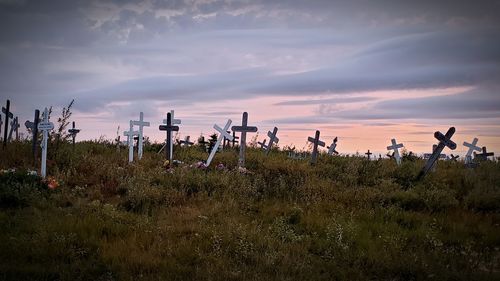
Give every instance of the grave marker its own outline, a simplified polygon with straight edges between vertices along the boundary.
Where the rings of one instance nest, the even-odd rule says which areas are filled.
[[[487,152],[487,148],[486,147],[482,147],[482,153],[475,153],[474,151],[475,159],[476,157],[478,161],[487,161],[489,156],[494,156],[494,153],[492,152]]]
[[[335,137],[331,145],[327,147],[328,151],[328,155],[332,156],[333,154],[337,154],[337,155],[340,153],[335,150],[337,145],[338,138],[336,137]]]
[[[394,150],[394,157],[396,160],[397,165],[401,165],[401,158],[399,152],[399,148],[403,148],[404,147],[402,143],[398,144],[397,143],[395,139],[394,138],[390,140],[392,144],[391,146],[387,146],[387,150]]]
[[[124,136],[127,136],[127,141],[129,149],[129,163],[132,162],[133,162],[134,150],[133,151],[134,142],[133,140],[134,136],[138,135],[139,133],[138,131],[134,131],[133,128],[133,122],[134,121],[130,120],[129,125],[129,131],[125,131],[123,132]]]
[[[186,136],[185,139],[180,141],[180,144],[188,147],[194,144],[193,142],[190,142],[190,136]]]
[[[457,160],[459,157],[459,155],[457,155],[455,156],[454,154],[450,154],[450,156],[449,160],[453,162],[457,162]]]
[[[208,167],[213,159],[214,156],[218,149],[221,144],[221,141],[225,138],[232,140],[232,136],[231,135],[227,133],[227,131],[233,120],[229,119],[228,119],[224,128],[220,128],[216,123],[213,128],[220,133],[216,143],[211,151],[206,163],[207,168]]]
[[[469,148],[465,156],[465,164],[473,163],[472,162],[472,155],[474,151],[481,152],[481,148],[477,146],[478,138],[474,138],[472,142],[472,143],[463,142],[463,145]]]
[[[258,142],[258,145],[260,145],[261,149],[267,150],[267,144],[266,146],[267,139],[264,139],[263,142]]]
[[[76,136],[80,131],[80,129],[76,129],[75,127],[75,123],[73,120],[72,124],[72,128],[68,130],[69,133],[72,138],[72,139],[73,151],[75,147],[75,142]]]
[[[373,153],[372,154],[368,148],[367,154],[366,152],[365,155],[367,155],[368,160],[370,160],[371,156]]]
[[[42,145],[41,143],[42,151],[41,172],[42,179],[46,177],[46,168],[48,137],[48,132],[53,129],[54,129],[54,127],[53,123],[49,121],[48,115],[48,110],[49,109],[45,108],[43,117],[43,121],[38,123],[38,130],[43,132],[42,133],[43,137],[42,138]]]
[[[310,137],[308,137],[308,141],[313,143],[313,149],[310,162],[313,166],[317,161],[318,150],[318,146],[320,146],[325,147],[325,143],[319,139],[320,135],[320,131],[318,130],[316,130],[315,136],[314,138]]]
[[[174,125],[179,125],[182,123],[181,119],[175,119],[175,111],[173,110],[170,111],[171,119],[171,123],[172,124],[168,125],[168,120],[167,119],[163,119],[163,124],[167,124],[167,126],[173,126],[178,129],[172,131],[178,131],[179,129],[179,127]],[[166,156],[168,157],[166,158],[170,160],[171,163],[171,157],[173,157],[173,142],[170,137],[170,141],[171,140],[168,146],[169,150],[169,154],[166,154],[172,156],[170,157]],[[168,136],[168,132],[167,130],[167,134]],[[168,118],[168,113],[167,116]],[[171,134],[172,130],[170,133]]]
[[[241,133],[240,144],[239,158],[238,165],[240,167],[244,167],[245,165],[246,140],[246,134],[252,132],[254,133],[257,132],[258,128],[254,126],[248,126],[248,113],[244,112],[242,116],[242,125],[240,126],[234,126],[230,129],[233,131],[233,147],[234,145],[234,139],[236,131]]]
[[[159,126],[159,130],[166,131],[166,149],[165,147],[166,155],[166,159],[170,161],[169,163],[172,164],[173,156],[172,131],[179,131],[179,127],[174,125],[173,121],[176,120],[172,118],[173,114],[172,116],[173,111],[169,112],[171,113],[167,113],[167,119],[164,119],[163,121],[165,125],[161,125]],[[178,120],[178,124],[180,124],[181,120]],[[172,147],[172,150],[168,149]]]
[[[232,147],[235,147],[238,142],[239,138],[240,139],[237,135],[236,137],[236,133],[233,129],[232,134],[233,138],[232,143]]]
[[[276,144],[279,142],[279,138],[277,138],[276,133],[277,135],[278,128],[276,127],[274,127],[273,132],[269,131],[268,132],[267,134],[269,138],[269,144],[267,145],[266,154],[267,155],[268,155],[272,148],[273,143],[277,143]]]
[[[207,145],[210,143],[206,141],[204,137],[205,136],[201,136],[198,140],[198,144],[202,147],[204,151],[207,151]]]
[[[2,115],[0,115],[0,134],[1,136],[2,126],[3,124]]]
[[[143,151],[143,127],[148,127],[150,126],[150,122],[146,122],[143,120],[144,116],[143,112],[140,112],[140,117],[138,121],[132,121],[133,123],[133,125],[139,126],[138,143],[138,158],[139,160],[142,159]]]
[[[32,134],[32,151],[35,163],[36,163],[37,156],[37,152],[38,132],[38,125],[40,121],[39,118],[40,111],[36,108],[34,118],[34,122],[30,122],[28,119],[25,123],[25,126],[31,130]]]
[[[10,123],[11,127],[8,138],[8,141],[12,141],[12,133],[15,132],[16,134],[16,140],[20,139],[19,138],[18,129],[20,126],[18,122],[18,117],[16,116]]]
[[[426,164],[420,173],[418,177],[418,179],[419,179],[425,176],[433,167],[440,156],[441,153],[446,146],[452,150],[456,149],[456,143],[454,143],[451,139],[451,138],[455,132],[455,128],[451,126],[451,129],[450,127],[445,135],[438,131],[434,132],[434,136],[439,142]]]
[[[2,107],[2,113],[6,114],[5,115],[5,123],[4,132],[3,147],[5,148],[7,144],[7,137],[9,121],[9,118],[13,118],[13,114],[10,111],[10,100],[7,100],[6,105],[6,107]]]

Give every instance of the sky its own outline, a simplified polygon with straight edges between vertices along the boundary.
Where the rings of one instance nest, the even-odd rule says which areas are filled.
[[[364,153],[367,149],[384,154],[393,137],[404,144],[407,149],[418,153],[429,152],[436,141],[432,135],[436,130],[445,133],[450,126],[456,127],[457,153],[463,154],[466,149],[461,143],[477,137],[480,145],[492,151],[500,151],[500,1],[425,0],[419,1],[393,0],[302,0],[198,0],[142,1],[120,0],[97,1],[85,0],[0,0],[0,104],[10,98],[12,110],[22,123],[33,118],[33,110],[54,106],[53,122],[70,100],[75,99],[72,119],[82,131],[77,139],[115,138],[118,125],[122,136],[131,119],[138,120],[140,110],[152,126],[145,129],[145,135],[156,141],[163,141],[166,135],[157,128],[171,109],[182,122],[179,138],[214,133],[213,124],[223,126],[229,118],[237,125],[241,124],[241,113],[249,112],[249,124],[259,127],[259,141],[276,125],[281,146],[291,145],[299,149],[307,148],[307,137],[320,130],[322,140],[329,144],[338,135],[337,150],[342,153]]]

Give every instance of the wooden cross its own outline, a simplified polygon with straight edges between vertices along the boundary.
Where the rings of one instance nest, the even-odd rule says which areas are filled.
[[[240,145],[239,157],[238,166],[240,167],[244,167],[245,165],[246,140],[246,134],[251,132],[253,133],[257,132],[258,128],[254,126],[248,126],[248,113],[244,112],[242,116],[242,125],[240,126],[232,126],[231,130],[233,131],[233,147],[234,145],[234,141],[235,133],[237,132],[241,132]]]
[[[264,139],[263,142],[258,142],[259,146],[260,144],[261,149],[267,150],[267,144],[266,146],[267,139]]]
[[[224,137],[223,140],[222,145],[222,149],[225,150],[227,144],[228,147],[229,146],[230,140],[229,138]],[[227,129],[226,133],[229,134],[232,132],[228,130]]]
[[[161,125],[159,126],[159,130],[164,131],[166,131],[166,149],[165,147],[166,155],[166,159],[168,159],[172,164],[173,154],[173,148],[172,151],[168,148],[173,147],[172,140],[172,132],[175,131],[179,131],[179,127],[174,125],[173,123],[172,112],[168,113],[167,114],[167,119],[162,120],[167,125]]]
[[[146,122],[143,120],[144,116],[143,112],[140,112],[140,117],[138,121],[132,121],[134,126],[139,126],[138,143],[138,156],[139,160],[142,159],[143,151],[143,127],[148,127],[150,126],[150,122]]]
[[[204,137],[205,136],[201,136],[198,140],[198,144],[203,147],[203,150],[206,151],[207,149],[207,144],[208,144],[210,143],[206,141]]]
[[[475,158],[476,158],[480,161],[487,161],[489,156],[494,156],[494,153],[492,152],[487,152],[487,148],[486,147],[482,147],[482,153],[478,153],[480,154],[474,152]]]
[[[207,168],[209,166],[219,147],[223,138],[228,138],[226,139],[232,140],[232,136],[229,134],[227,132],[233,120],[229,119],[228,119],[224,128],[220,128],[216,123],[213,128],[220,133],[216,143],[211,151],[206,163]]]
[[[16,134],[16,140],[20,139],[19,138],[18,129],[20,126],[18,122],[18,117],[16,116],[10,123],[11,126],[9,134],[8,139],[10,142],[12,139],[12,133],[15,132]]]
[[[37,155],[37,150],[38,144],[37,146],[38,138],[38,125],[40,121],[39,118],[40,111],[36,108],[34,118],[34,122],[30,122],[28,119],[25,123],[26,128],[31,130],[32,134],[32,151],[34,159],[35,164],[36,163]]]
[[[337,145],[338,138],[336,137],[335,137],[331,145],[327,147],[328,151],[328,155],[332,156],[334,154],[338,154],[336,155],[340,154],[335,150]]]
[[[180,141],[180,144],[183,144],[184,146],[188,146],[188,147],[194,144],[193,142],[190,142],[190,136],[186,136],[185,139]]]
[[[74,151],[75,143],[76,136],[80,131],[80,129],[76,129],[75,127],[75,123],[73,120],[72,124],[72,128],[68,130],[69,133],[72,138],[73,149]]]
[[[170,126],[173,126],[177,128],[177,130],[172,130],[174,131],[178,131],[179,126],[175,126],[175,125],[179,125],[182,123],[181,119],[175,119],[175,111],[173,110],[170,111],[171,118],[171,122]],[[167,152],[167,160],[168,158],[170,161],[171,162],[173,155],[173,140],[172,142],[170,137],[170,141],[168,146],[167,147],[169,150],[169,155]],[[167,119],[163,119],[163,124],[167,124],[168,127],[168,118]],[[170,158],[168,155],[172,156]],[[168,132],[167,130],[167,134],[168,136]],[[168,113],[167,116],[168,117]]]
[[[438,159],[439,158],[441,153],[446,146],[452,150],[456,150],[456,143],[454,143],[451,139],[451,138],[455,132],[455,128],[451,126],[451,129],[450,127],[445,135],[438,131],[434,132],[434,136],[439,142],[426,164],[420,173],[418,177],[418,179],[419,179],[425,176],[433,167],[435,163]]]
[[[129,131],[125,131],[123,132],[124,136],[127,136],[127,141],[129,148],[129,163],[132,162],[133,162],[134,151],[133,146],[134,146],[134,142],[133,140],[134,136],[138,135],[139,133],[138,131],[134,131],[133,128],[134,127],[133,122],[134,121],[130,120],[129,125]]]
[[[449,160],[453,162],[457,162],[457,160],[459,157],[459,155],[456,155],[456,156],[452,154],[450,154],[450,159]]]
[[[314,138],[310,137],[308,137],[308,141],[313,143],[313,149],[310,162],[313,166],[317,161],[318,150],[318,146],[320,146],[325,147],[325,143],[319,139],[320,135],[320,131],[318,130],[316,130],[315,136]]]
[[[276,144],[279,142],[279,138],[277,138],[276,133],[277,135],[278,128],[276,127],[274,127],[273,132],[269,131],[268,132],[267,134],[269,138],[269,144],[267,145],[266,154],[267,155],[268,155],[272,148],[273,143],[277,143]]]
[[[46,177],[46,168],[47,152],[48,132],[53,129],[54,129],[54,124],[51,122],[49,122],[48,114],[48,110],[49,109],[45,108],[43,117],[43,121],[38,123],[38,130],[42,132],[43,136],[42,141],[42,146],[41,144],[42,150],[41,172],[42,179]]]
[[[401,158],[399,152],[399,148],[403,148],[404,147],[402,143],[398,144],[397,143],[395,139],[391,139],[392,146],[387,146],[387,150],[394,150],[394,157],[396,160],[397,165],[400,165],[401,163]]]
[[[465,156],[465,164],[473,163],[472,162],[472,155],[474,151],[481,152],[481,149],[478,145],[477,147],[478,139],[479,138],[474,138],[472,142],[473,143],[470,143],[464,142],[463,145],[469,148]]]
[[[370,158],[373,153],[372,154],[368,148],[367,154],[366,152],[365,155],[367,155],[368,160],[370,160]]]
[[[7,100],[6,105],[6,107],[2,107],[2,113],[6,114],[5,115],[5,123],[4,132],[3,147],[5,148],[7,144],[7,136],[8,132],[9,118],[13,119],[13,115],[10,111],[10,100]]]
[[[232,134],[233,138],[232,143],[232,147],[233,147],[237,146],[235,145],[238,144],[238,140],[240,139],[237,135],[236,137],[236,133],[233,129]]]

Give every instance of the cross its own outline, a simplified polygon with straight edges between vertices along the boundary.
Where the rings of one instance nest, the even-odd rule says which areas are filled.
[[[335,137],[331,145],[327,147],[328,151],[328,155],[339,154],[335,149],[337,145],[338,138],[336,137]]]
[[[240,144],[239,159],[238,163],[239,167],[244,167],[245,165],[246,140],[246,136],[247,132],[251,132],[253,133],[257,132],[258,128],[254,126],[248,126],[248,113],[244,112],[242,116],[242,125],[240,126],[232,126],[231,130],[233,131],[233,147],[234,145],[234,141],[235,133],[237,132],[241,132]]]
[[[477,146],[478,138],[474,138],[472,142],[473,143],[470,143],[464,142],[463,145],[469,148],[465,156],[465,164],[473,163],[472,162],[472,154],[474,151],[481,152],[481,148]]]
[[[209,166],[219,147],[223,138],[228,138],[226,139],[232,140],[232,136],[231,135],[227,133],[227,131],[233,120],[229,119],[228,119],[224,128],[220,128],[216,123],[213,128],[220,133],[216,143],[211,151],[206,163],[207,168]]]
[[[494,153],[492,152],[487,153],[487,149],[486,147],[482,147],[482,153],[478,154],[474,153],[476,158],[480,161],[487,161],[489,156],[494,156]]]
[[[73,149],[74,151],[75,143],[76,136],[80,131],[80,129],[76,129],[75,127],[75,123],[73,120],[72,124],[72,128],[68,130],[69,133],[72,138]]]
[[[6,108],[2,107],[2,113],[6,114],[5,115],[5,120],[4,135],[3,146],[5,149],[7,142],[7,137],[9,121],[9,118],[13,118],[13,114],[10,111],[10,100],[7,100],[6,104]]]
[[[194,144],[193,142],[190,142],[190,136],[186,136],[185,139],[180,141],[180,144],[184,144],[184,146],[188,146],[188,147]]]
[[[202,145],[203,150],[206,151],[207,145],[209,142],[206,141],[204,137],[205,136],[200,136],[199,140],[198,138],[198,143],[201,147]]]
[[[12,139],[12,134],[15,130],[16,136],[16,140],[20,139],[19,138],[18,129],[20,126],[18,122],[18,117],[16,116],[10,123],[11,127],[8,138],[9,141],[13,140]]]
[[[32,131],[32,151],[34,159],[35,164],[36,162],[37,152],[38,132],[39,115],[40,111],[36,108],[34,118],[34,122],[30,122],[28,119],[25,123],[26,128]]]
[[[173,110],[170,111],[171,117],[171,124],[170,126],[180,125],[182,123],[181,119],[175,119],[175,111]],[[168,155],[171,155],[173,158],[173,143],[171,140],[168,146],[170,154],[167,154],[167,155],[167,159],[172,160],[172,159],[168,157]],[[167,119],[163,119],[163,124],[167,124],[168,127],[168,120]],[[178,127],[177,126],[177,130],[172,130],[174,131],[178,131]],[[168,133],[167,131],[167,135],[168,137]],[[167,116],[168,118],[168,113]]]
[[[132,120],[130,120],[129,127],[129,131],[125,131],[123,132],[124,136],[127,136],[127,141],[129,148],[129,163],[134,161],[133,160],[134,153],[133,148],[134,144],[133,137],[139,134],[139,132],[133,130],[134,125]]]
[[[261,147],[262,149],[267,150],[267,144],[266,146],[267,139],[263,139],[265,140],[262,142],[258,142],[258,143]]]
[[[139,132],[138,139],[139,137],[138,144],[138,158],[141,159],[142,159],[143,151],[143,127],[149,127],[150,125],[150,123],[143,120],[144,115],[143,112],[140,112],[140,116],[139,121],[132,121],[134,126],[139,126]]]
[[[229,138],[224,137],[223,140],[222,145],[222,149],[225,150],[227,144],[228,147],[229,146],[230,140]],[[228,130],[225,132],[228,134],[232,133]]]
[[[318,150],[318,146],[320,146],[324,147],[325,145],[325,143],[319,139],[320,135],[320,131],[318,130],[316,130],[315,136],[314,138],[310,137],[308,137],[308,141],[313,143],[313,149],[310,162],[313,166],[316,163],[317,159]]]
[[[54,127],[53,123],[49,121],[48,115],[48,110],[49,109],[45,108],[43,117],[43,121],[38,123],[38,130],[42,132],[43,136],[42,141],[42,146],[41,144],[42,150],[41,172],[42,179],[46,177],[46,166],[47,154],[47,150],[48,132],[53,129],[54,129]]]
[[[454,143],[451,139],[451,138],[455,132],[455,128],[454,127],[450,127],[445,135],[438,131],[434,132],[434,136],[439,142],[436,148],[428,160],[426,164],[420,173],[418,177],[418,179],[419,179],[426,175],[433,167],[435,163],[438,159],[439,158],[441,153],[446,146],[452,150],[456,150],[456,143]]]
[[[450,154],[450,159],[449,160],[453,162],[457,162],[457,160],[459,157],[459,155],[456,155],[456,156],[452,154]]]
[[[276,144],[279,142],[279,138],[276,137],[276,136],[278,129],[277,127],[274,127],[273,132],[269,131],[268,132],[267,134],[270,139],[269,140],[269,144],[267,145],[266,154],[267,155],[268,155],[272,147],[273,143],[277,143]]]
[[[370,156],[374,153],[369,152],[371,151],[369,150],[368,149],[367,153],[364,154],[367,155],[368,159],[369,160],[370,160]]]
[[[166,131],[166,145],[167,147],[165,149],[166,153],[166,157],[170,162],[168,163],[172,163],[173,154],[172,133],[172,131],[179,131],[179,127],[174,125],[172,115],[173,111],[169,113],[167,113],[167,119],[162,120],[167,125],[161,125],[159,126],[159,130]],[[181,120],[178,120],[179,125],[180,124]],[[167,148],[171,148],[172,150],[171,150]]]
[[[404,147],[402,143],[398,144],[397,143],[395,139],[391,139],[392,146],[387,146],[387,150],[394,150],[394,157],[396,160],[397,165],[400,165],[401,163],[401,158],[399,152],[399,148],[403,148]]]
[[[386,154],[387,157],[391,159],[394,159],[395,152],[394,152],[391,154],[390,152]]]

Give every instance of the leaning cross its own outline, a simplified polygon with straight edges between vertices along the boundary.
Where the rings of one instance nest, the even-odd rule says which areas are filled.
[[[455,128],[451,126],[451,129],[450,127],[445,135],[438,131],[434,132],[434,136],[439,142],[436,148],[428,160],[426,164],[420,173],[418,177],[418,179],[419,179],[425,176],[433,167],[435,163],[438,159],[440,157],[441,153],[446,146],[452,150],[456,150],[456,143],[451,140],[451,138],[455,132]]]
[[[180,144],[185,144],[183,145],[188,147],[194,144],[194,143],[190,141],[190,136],[186,136],[185,139],[180,141]]]
[[[48,132],[54,128],[53,122],[49,122],[48,114],[48,110],[49,109],[45,108],[43,117],[43,121],[38,124],[38,130],[43,132],[42,145],[41,144],[42,150],[41,172],[42,179],[46,177],[46,168],[47,152]]]
[[[269,131],[268,132],[267,134],[270,139],[269,140],[269,144],[267,145],[266,154],[267,156],[271,150],[273,143],[277,143],[276,144],[279,142],[279,138],[277,137],[276,136],[278,129],[277,127],[274,127],[273,132]]]
[[[8,140],[11,141],[12,139],[12,133],[15,132],[16,134],[16,140],[20,139],[19,138],[18,130],[20,126],[18,122],[18,118],[17,116],[10,122],[11,128],[9,133]]]
[[[127,140],[129,148],[129,163],[134,161],[133,160],[134,152],[133,148],[134,144],[133,137],[139,134],[139,132],[133,130],[133,122],[134,121],[130,120],[129,127],[129,131],[125,131],[123,132],[124,136],[127,136]]]
[[[7,141],[8,128],[9,122],[9,118],[13,119],[13,115],[10,111],[10,100],[7,100],[6,104],[6,108],[2,107],[2,113],[6,114],[5,115],[5,121],[4,134],[3,147],[6,147]]]
[[[482,153],[477,154],[475,153],[474,153],[476,158],[480,161],[487,161],[489,156],[494,156],[494,153],[492,152],[487,152],[487,148],[486,147],[482,147]]]
[[[465,164],[473,163],[472,162],[472,154],[474,151],[481,152],[481,148],[477,146],[478,140],[478,138],[474,138],[472,142],[473,143],[470,143],[464,142],[463,145],[469,148],[465,156]]]
[[[263,142],[258,142],[258,144],[262,147],[260,148],[266,150],[267,148],[267,144],[266,146],[267,139],[264,139]]]
[[[253,133],[257,132],[258,128],[254,126],[248,126],[248,113],[244,111],[242,118],[242,125],[240,126],[232,126],[231,130],[233,131],[233,142],[234,140],[234,134],[237,132],[241,132],[240,144],[240,148],[238,165],[243,168],[245,166],[245,162],[246,140],[246,136],[247,132],[253,132]],[[234,142],[233,145],[234,147]]]
[[[456,155],[450,154],[450,156],[449,160],[453,162],[457,162],[457,160],[459,157],[459,155]]]
[[[143,120],[144,115],[143,112],[140,112],[140,116],[139,121],[132,121],[133,123],[133,125],[139,126],[138,143],[138,159],[142,159],[143,151],[143,127],[149,127],[150,125],[150,123]]]
[[[335,149],[337,145],[338,138],[336,136],[335,138],[330,146],[327,147],[328,151],[328,155],[332,156],[333,154],[337,154],[337,155],[339,154]]]
[[[173,126],[177,127],[177,130],[172,130],[174,131],[178,131],[178,126],[174,126],[176,125],[180,125],[182,123],[181,119],[175,119],[175,114],[174,116],[175,111],[173,110],[172,109],[170,113],[171,115],[171,125],[169,126]],[[167,153],[167,158],[167,159],[172,160],[172,159],[168,157],[168,155],[173,155],[173,143],[171,140],[167,148],[169,149],[170,154]],[[167,117],[167,119],[163,119],[163,124],[167,124],[169,127]],[[168,131],[167,134],[168,136]],[[167,115],[168,117],[168,114]]]
[[[38,109],[36,109],[35,112],[34,118],[34,122],[30,122],[28,119],[25,123],[26,128],[30,129],[32,133],[32,148],[33,158],[36,164],[37,155],[37,151],[38,133],[38,125],[40,121],[39,118],[39,113],[40,113]]]
[[[2,115],[0,115],[0,135],[1,133],[2,128],[1,128],[3,124]]]
[[[166,157],[172,164],[173,154],[172,135],[172,131],[179,131],[179,127],[173,124],[172,111],[171,113],[167,113],[167,119],[164,119],[163,121],[165,125],[161,125],[159,126],[159,130],[164,131],[166,131],[166,147],[165,149],[166,153]],[[168,149],[172,147],[172,150]],[[180,124],[180,119],[179,122]]]
[[[401,158],[399,152],[399,148],[403,148],[404,147],[402,143],[398,144],[397,143],[395,139],[392,139],[391,141],[392,145],[391,146],[387,146],[387,150],[394,150],[394,157],[396,160],[397,165],[400,165],[401,163]]]
[[[368,159],[369,161],[370,159],[370,158],[373,153],[370,152],[370,150],[368,150],[367,153],[364,154],[367,155]]]
[[[74,151],[75,143],[76,136],[80,131],[80,129],[76,129],[75,127],[75,123],[73,120],[72,124],[72,128],[68,130],[69,133],[72,138],[73,149]]]
[[[220,128],[216,123],[213,128],[219,132],[220,134],[218,138],[216,143],[211,151],[207,160],[206,164],[207,168],[210,164],[218,149],[221,144],[221,141],[225,138],[229,139],[230,141],[232,140],[232,136],[231,135],[227,133],[227,131],[233,120],[229,119],[228,119],[224,128]]]
[[[314,138],[310,137],[308,137],[308,141],[313,143],[313,149],[310,162],[311,164],[315,164],[317,160],[318,149],[318,145],[319,146],[325,147],[325,143],[319,139],[320,135],[320,131],[318,130],[316,130],[315,136]]]

